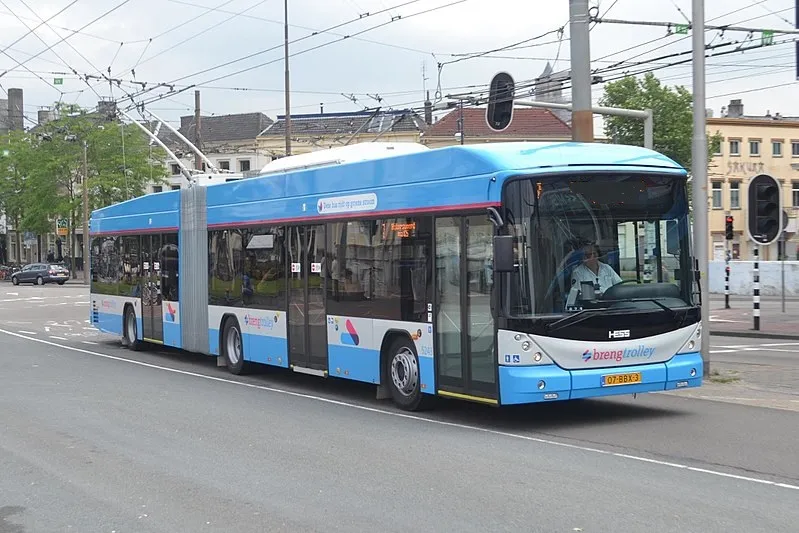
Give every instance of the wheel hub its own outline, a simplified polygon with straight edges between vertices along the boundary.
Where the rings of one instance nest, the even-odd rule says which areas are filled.
[[[418,386],[418,381],[419,371],[415,356],[409,348],[403,346],[394,356],[391,363],[391,376],[393,384],[400,393],[407,397],[412,395]]]

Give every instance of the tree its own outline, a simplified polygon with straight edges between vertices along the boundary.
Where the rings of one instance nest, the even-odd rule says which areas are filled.
[[[687,169],[692,168],[692,142],[693,134],[692,95],[682,85],[671,88],[662,84],[652,73],[647,73],[643,78],[627,77],[606,84],[603,95],[599,102],[603,106],[633,109],[652,109],[654,126],[654,149],[669,157]],[[605,133],[611,141],[618,144],[643,145],[643,120],[624,117],[605,117]],[[708,164],[714,152],[713,147],[720,144],[722,136],[718,132],[708,137]]]
[[[6,180],[5,189],[11,196],[4,200],[6,213],[18,219],[14,229],[46,233],[52,231],[56,219],[69,219],[71,250],[77,250],[75,229],[82,226],[83,159],[85,143],[88,174],[87,184],[90,210],[99,208],[142,195],[148,183],[164,183],[166,175],[165,155],[160,148],[150,148],[147,136],[134,126],[127,126],[96,113],[89,113],[79,107],[70,105],[59,105],[55,107],[59,118],[24,133],[16,133],[8,138],[16,175]]]

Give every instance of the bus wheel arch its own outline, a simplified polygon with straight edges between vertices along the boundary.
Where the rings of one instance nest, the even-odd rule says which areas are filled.
[[[250,367],[244,358],[244,341],[242,331],[237,317],[232,314],[225,314],[222,318],[220,327],[219,346],[219,353],[223,357],[228,370],[235,375],[240,375],[246,373]]]
[[[389,330],[383,340],[380,353],[380,365],[381,375],[380,384],[387,389],[394,403],[403,410],[414,411],[421,410],[429,407],[433,396],[422,393],[421,388],[421,373],[418,354],[415,345],[407,331],[395,330]]]
[[[138,351],[142,348],[142,343],[138,338],[138,325],[135,311],[133,305],[129,303],[125,303],[123,310],[123,322],[122,326],[123,336],[123,345],[134,351]]]

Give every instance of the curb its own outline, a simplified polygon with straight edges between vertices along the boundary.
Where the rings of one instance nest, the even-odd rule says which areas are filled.
[[[759,331],[730,331],[710,330],[710,336],[720,336],[731,337],[748,338],[771,339],[777,339],[794,340],[799,341],[799,335],[795,334],[778,333],[774,333]]]

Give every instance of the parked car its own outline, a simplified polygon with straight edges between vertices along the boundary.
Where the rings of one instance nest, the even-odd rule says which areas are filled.
[[[62,286],[69,278],[70,273],[69,270],[60,265],[44,263],[33,263],[24,266],[21,270],[13,273],[11,277],[11,282],[15,285],[22,283],[30,283],[39,285],[43,285],[47,283],[57,283]]]

